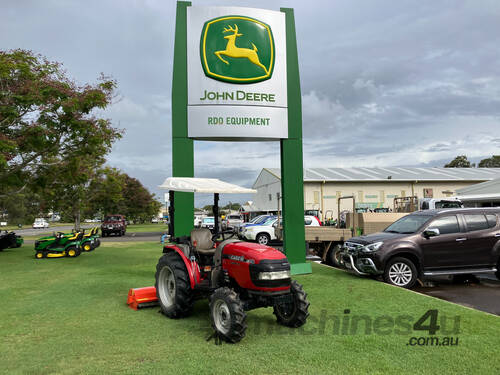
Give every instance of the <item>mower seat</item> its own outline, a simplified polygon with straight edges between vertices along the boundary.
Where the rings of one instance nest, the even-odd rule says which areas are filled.
[[[215,252],[214,244],[212,240],[212,234],[209,229],[205,228],[196,228],[191,231],[191,243],[195,250],[199,253],[205,255],[213,255]]]

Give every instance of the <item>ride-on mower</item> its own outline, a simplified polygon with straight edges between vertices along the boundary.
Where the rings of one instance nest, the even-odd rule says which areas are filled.
[[[271,247],[255,243],[244,242],[234,238],[226,238],[232,235],[234,231],[220,231],[218,220],[218,202],[220,193],[255,193],[255,190],[244,188],[215,179],[187,178],[167,178],[160,187],[169,190],[170,205],[169,209],[171,242],[166,244],[163,249],[164,254],[158,261],[155,278],[156,295],[163,314],[170,318],[180,318],[190,315],[195,299],[208,298],[211,322],[217,336],[226,341],[234,343],[238,342],[245,336],[246,324],[246,311],[262,307],[273,307],[278,323],[290,327],[300,327],[307,321],[309,304],[307,297],[300,284],[291,279],[289,262],[283,253]],[[194,228],[188,236],[173,238],[174,230],[174,191],[183,192],[214,193],[214,214],[215,220],[214,235],[207,228]]]
[[[81,249],[85,252],[89,252],[94,250],[98,247],[100,246],[100,242],[98,232],[99,228],[97,227],[93,227],[88,233],[84,233],[83,238],[81,242]]]
[[[68,256],[69,257],[78,257],[81,253],[81,242],[83,238],[83,231],[75,232],[76,233],[67,234],[60,232],[51,236],[43,237],[36,241],[35,242],[35,258],[39,259],[44,258],[55,258]]]
[[[6,231],[3,233],[0,232],[0,251],[1,251],[7,248],[17,248],[21,246],[24,242],[23,238],[19,235],[16,235],[15,232],[8,232]]]

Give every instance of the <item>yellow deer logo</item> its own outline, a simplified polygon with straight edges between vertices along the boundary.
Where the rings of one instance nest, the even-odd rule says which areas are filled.
[[[228,40],[225,50],[216,51],[214,52],[217,57],[226,64],[229,65],[229,62],[222,58],[221,55],[222,55],[234,58],[246,58],[252,63],[260,67],[268,74],[269,73],[265,66],[260,62],[258,55],[258,50],[256,46],[252,43],[253,49],[237,47],[235,43],[236,38],[243,35],[243,34],[238,33],[238,27],[235,23],[234,29],[230,26],[224,29],[223,33],[233,32],[233,34],[224,36],[224,38]]]

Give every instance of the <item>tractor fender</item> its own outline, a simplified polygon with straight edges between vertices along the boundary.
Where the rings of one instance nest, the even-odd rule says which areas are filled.
[[[163,253],[176,252],[180,256],[184,263],[188,272],[190,280],[190,284],[192,289],[200,282],[200,273],[199,268],[196,262],[191,262],[180,248],[174,245],[169,245],[163,247]]]

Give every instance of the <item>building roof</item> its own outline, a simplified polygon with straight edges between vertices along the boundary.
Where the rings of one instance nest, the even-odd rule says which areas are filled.
[[[398,167],[376,168],[365,168],[358,167],[354,168],[304,168],[304,182],[323,181],[350,182],[361,182],[372,181],[377,182],[390,180],[393,181],[475,181],[479,182],[488,181],[500,178],[500,168],[416,168]],[[263,168],[268,172],[280,179],[280,168]]]
[[[500,178],[476,184],[455,190],[458,195],[482,194],[500,194]]]

